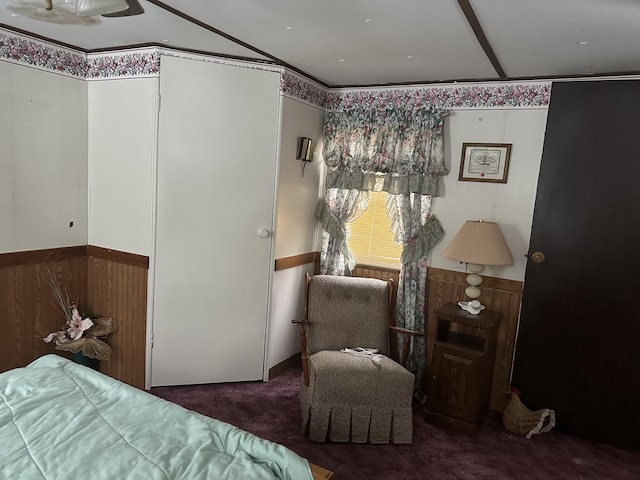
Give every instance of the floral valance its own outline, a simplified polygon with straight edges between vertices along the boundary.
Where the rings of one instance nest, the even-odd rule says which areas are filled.
[[[404,194],[415,193],[438,196],[438,178],[449,173],[444,161],[443,123],[447,112],[429,108],[413,109],[376,109],[354,108],[335,112],[327,112],[325,118],[323,156],[328,167],[326,187],[331,188],[386,191],[392,194]]]

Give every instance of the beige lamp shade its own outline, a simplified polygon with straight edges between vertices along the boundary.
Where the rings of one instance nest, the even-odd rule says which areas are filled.
[[[513,264],[513,260],[497,223],[493,222],[468,220],[464,224],[442,254],[443,257],[471,264],[482,265],[508,265]]]

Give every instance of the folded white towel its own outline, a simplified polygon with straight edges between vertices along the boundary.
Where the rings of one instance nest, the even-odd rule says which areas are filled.
[[[381,363],[383,355],[378,353],[379,349],[357,347],[353,349],[348,348],[344,348],[339,351],[352,354],[359,356],[363,356],[370,357],[373,363],[378,365]]]

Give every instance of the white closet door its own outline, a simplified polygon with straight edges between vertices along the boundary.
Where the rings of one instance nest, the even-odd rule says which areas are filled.
[[[163,56],[161,60],[159,133],[157,176],[157,214],[153,324],[154,346],[152,350],[151,386],[256,380],[262,379],[272,260],[272,237],[279,112],[279,73],[196,60]]]

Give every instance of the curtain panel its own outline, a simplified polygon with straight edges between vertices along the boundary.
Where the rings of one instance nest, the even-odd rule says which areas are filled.
[[[412,194],[389,196],[387,203],[387,214],[391,222],[391,228],[403,246],[400,275],[397,294],[396,313],[396,325],[419,332],[425,333],[425,316],[427,267],[426,256],[445,234],[438,219],[432,215],[432,200],[430,196]],[[422,381],[425,357],[425,340],[423,336],[414,338],[410,347],[407,368],[415,374],[417,382]]]
[[[444,152],[443,129],[446,112],[431,108],[411,109],[376,109],[355,108],[346,110],[325,113],[323,155],[327,168],[326,188],[354,189],[362,191],[381,190],[395,195],[415,193],[425,195],[438,196],[439,177],[446,175],[449,171],[444,162]]]
[[[326,191],[325,198],[319,201],[315,214],[321,224],[323,229],[322,246],[320,262],[320,270],[322,274],[337,275],[348,275],[356,265],[347,243],[349,232],[348,224],[357,219],[367,208],[369,196],[368,192],[361,192],[357,190],[351,190],[330,188]]]

